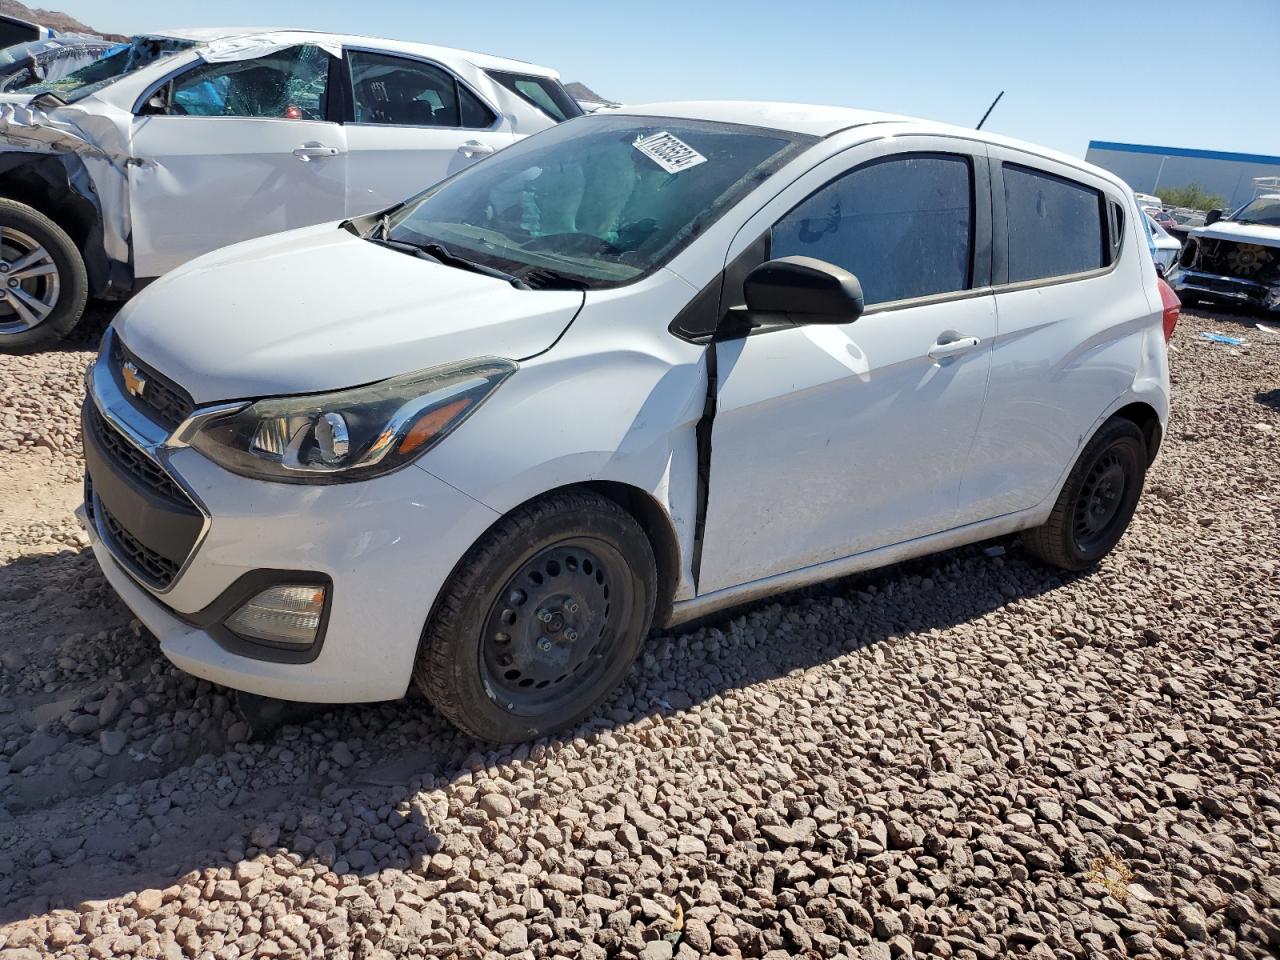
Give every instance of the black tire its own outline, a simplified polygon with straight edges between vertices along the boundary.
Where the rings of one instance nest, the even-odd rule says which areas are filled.
[[[616,503],[587,490],[565,490],[526,504],[498,521],[463,558],[441,592],[425,628],[414,670],[414,682],[440,713],[465,732],[485,741],[517,743],[563,730],[591,712],[628,672],[650,627],[655,605],[656,569],[652,547],[638,523]]]
[[[0,197],[0,244],[7,244],[11,230],[43,247],[56,270],[55,278],[41,277],[19,283],[28,296],[40,300],[56,280],[56,292],[48,314],[34,323],[24,320],[8,300],[12,283],[0,275],[0,323],[0,352],[24,352],[55,342],[70,333],[82,318],[88,295],[88,279],[83,257],[73,241],[60,226],[40,212],[22,203]]]
[[[1093,566],[1111,551],[1122,537],[1134,513],[1143,488],[1148,461],[1148,451],[1142,431],[1131,420],[1113,418],[1105,422],[1085,447],[1072,470],[1046,523],[1022,533],[1023,546],[1032,554],[1047,564],[1071,571],[1080,571]]]

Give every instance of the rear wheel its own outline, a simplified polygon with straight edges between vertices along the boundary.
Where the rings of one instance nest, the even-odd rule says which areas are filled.
[[[54,342],[69,333],[81,319],[87,299],[88,281],[82,256],[69,236],[53,221],[29,206],[7,199],[0,199],[0,350],[11,352],[28,350]]]
[[[416,684],[439,711],[457,726],[480,739],[507,743],[531,739],[563,729],[591,711],[617,684],[632,664],[650,624],[655,602],[656,565],[648,539],[634,519],[615,503],[588,491],[564,491],[528,504],[499,521],[463,559],[442,592],[426,628],[414,673]]]
[[[1145,439],[1140,429],[1129,420],[1114,418],[1105,423],[1085,447],[1072,470],[1047,522],[1042,526],[1022,533],[1023,545],[1042,561],[1064,569],[1078,571],[1094,565],[1113,549],[1124,533],[1134,513],[1143,488],[1148,457]]]

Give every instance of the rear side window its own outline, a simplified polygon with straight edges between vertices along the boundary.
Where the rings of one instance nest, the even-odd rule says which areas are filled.
[[[1008,280],[1012,283],[1064,276],[1099,269],[1110,260],[1110,241],[1104,229],[1103,198],[1098,190],[1051,174],[1015,165],[1003,164],[1008,240]]]
[[[772,235],[771,257],[809,256],[843,267],[859,278],[867,305],[960,291],[970,288],[973,221],[972,170],[967,158],[954,155],[921,154],[891,157],[848,172],[808,197],[775,225]]]
[[[369,52],[349,51],[355,123],[480,129],[492,126],[497,117],[448,71],[427,62]]]
[[[560,122],[583,114],[582,109],[560,83],[550,78],[496,71],[489,71],[490,77],[507,89],[516,94],[554,120]]]

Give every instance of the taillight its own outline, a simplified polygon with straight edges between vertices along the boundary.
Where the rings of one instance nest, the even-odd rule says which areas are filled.
[[[1163,307],[1163,331],[1166,342],[1170,341],[1174,333],[1180,314],[1181,302],[1172,287],[1162,278],[1157,278]]]

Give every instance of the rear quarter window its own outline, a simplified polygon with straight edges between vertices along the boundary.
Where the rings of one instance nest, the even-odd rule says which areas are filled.
[[[560,122],[583,114],[581,107],[558,81],[545,77],[489,70],[489,76],[499,84],[554,120]]]
[[[1103,197],[1100,191],[1077,182],[1042,171],[1011,164],[1003,164],[1008,240],[1008,282],[1013,283],[1065,276],[1095,270],[1107,265],[1110,259],[1110,240],[1104,228]]]

